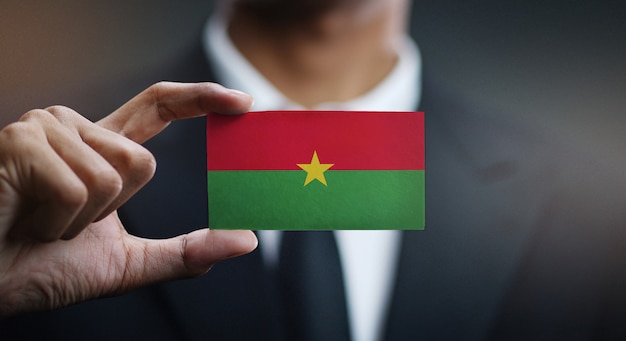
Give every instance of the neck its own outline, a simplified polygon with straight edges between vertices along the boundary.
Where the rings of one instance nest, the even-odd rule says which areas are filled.
[[[350,100],[365,93],[377,85],[391,70],[396,63],[397,57],[395,44],[404,33],[406,2],[388,1],[373,2],[365,6],[336,6],[311,17],[299,17],[298,20],[278,19],[273,11],[253,11],[235,7],[232,13],[229,29],[230,36],[234,44],[256,69],[287,97],[294,102],[309,108],[325,102]],[[267,17],[273,12],[274,18]]]

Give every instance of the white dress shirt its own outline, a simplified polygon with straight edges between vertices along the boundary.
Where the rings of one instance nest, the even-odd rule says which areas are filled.
[[[337,242],[344,278],[350,327],[353,339],[357,341],[373,341],[379,339],[385,321],[386,313],[394,283],[396,266],[400,244],[400,232],[387,230],[377,231],[340,231],[334,231]],[[204,30],[203,41],[206,55],[214,67],[218,81],[225,86],[243,91],[253,96],[255,101],[254,110],[300,110],[302,106],[289,100],[255,69],[235,47],[227,34],[225,16],[218,13],[208,20]],[[366,94],[346,102],[331,102],[322,104],[313,109],[322,110],[404,111],[414,111],[418,106],[421,90],[421,60],[418,48],[409,36],[396,44],[398,60],[394,68],[380,84]],[[272,268],[277,265],[281,231],[259,231],[259,237],[265,263]]]

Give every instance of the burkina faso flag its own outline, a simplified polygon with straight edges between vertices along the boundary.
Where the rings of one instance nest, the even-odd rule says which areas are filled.
[[[412,112],[295,111],[266,111],[234,116],[211,114],[207,117],[207,145],[209,226],[214,229],[249,229],[314,230],[342,229],[357,230],[388,229],[424,229],[424,113]]]

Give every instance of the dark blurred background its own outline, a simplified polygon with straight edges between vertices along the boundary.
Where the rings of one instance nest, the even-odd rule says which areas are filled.
[[[621,165],[622,150],[626,150],[626,114],[626,3],[621,1],[537,0],[516,1],[418,0],[413,3],[413,31],[421,49],[425,67],[431,75],[455,93],[485,109],[486,114],[515,115],[565,140],[616,160],[615,166]],[[134,0],[108,1],[61,0],[57,1],[0,0],[0,127],[32,108],[63,104],[87,112],[81,112],[94,120],[113,108],[90,108],[82,90],[103,83],[112,82],[155,67],[175,54],[177,50],[196,39],[207,15],[214,5],[212,1]]]

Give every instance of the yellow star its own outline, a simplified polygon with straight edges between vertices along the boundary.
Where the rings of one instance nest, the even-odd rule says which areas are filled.
[[[297,164],[299,167],[307,172],[307,175],[304,184],[304,186],[308,185],[311,181],[316,180],[327,186],[327,184],[324,176],[324,172],[333,166],[335,164],[320,164],[316,151],[314,151],[310,164]]]

